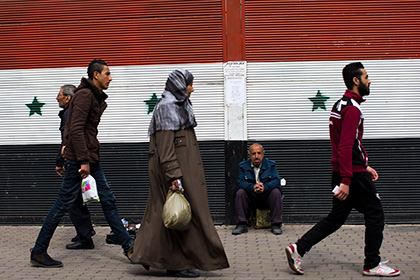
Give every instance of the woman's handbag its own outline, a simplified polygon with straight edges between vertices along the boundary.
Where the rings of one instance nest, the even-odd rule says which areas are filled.
[[[82,192],[83,202],[84,205],[92,201],[100,201],[97,190],[96,181],[93,176],[89,175],[87,177],[82,180],[81,187]]]
[[[167,195],[166,201],[163,207],[162,217],[163,221],[165,227],[169,229],[180,230],[185,230],[189,228],[192,216],[190,204],[189,203],[183,194],[184,188],[183,190],[182,185],[179,190],[174,191],[170,188]]]

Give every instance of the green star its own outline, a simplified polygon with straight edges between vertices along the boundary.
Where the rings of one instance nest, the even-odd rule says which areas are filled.
[[[26,104],[25,105],[30,109],[29,116],[31,116],[36,113],[37,114],[41,116],[42,116],[41,108],[46,104],[38,102],[37,97],[34,97],[32,103]]]
[[[159,99],[157,97],[155,93],[154,92],[150,100],[144,100],[144,101],[148,107],[148,111],[147,114],[151,114],[149,113],[153,112],[154,108],[156,104]]]
[[[320,109],[326,110],[325,102],[329,99],[329,97],[323,96],[321,92],[320,93],[319,89],[315,97],[311,98],[307,98],[313,103],[312,111],[314,111],[319,108]]]

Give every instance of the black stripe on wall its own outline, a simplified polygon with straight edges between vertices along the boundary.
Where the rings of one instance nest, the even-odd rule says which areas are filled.
[[[264,147],[267,157],[276,161],[279,174],[287,180],[287,184],[284,188],[284,221],[298,223],[316,222],[322,217],[328,214],[332,206],[331,179],[331,166],[330,162],[331,150],[329,141],[265,141],[260,142]],[[381,198],[387,222],[394,223],[420,223],[420,190],[417,186],[419,178],[420,139],[365,139],[364,145],[369,157],[369,164],[379,173],[379,179],[375,184]],[[359,223],[363,221],[363,217],[354,210],[347,222],[352,223]],[[255,142],[248,142],[249,146]]]
[[[0,224],[41,224],[52,204],[59,190],[61,179],[55,172],[55,157],[58,145],[29,145],[25,146],[0,146]],[[266,151],[266,157],[276,161],[280,176],[288,180],[284,192],[285,196],[283,216],[285,223],[313,223],[329,213],[331,202],[330,178],[331,173],[329,141],[260,141]],[[367,139],[364,144],[368,152],[371,165],[380,173],[376,185],[381,198],[388,223],[418,223],[420,219],[420,190],[418,186],[419,177],[420,139],[389,139],[373,140]],[[141,221],[147,202],[149,181],[147,156],[149,143],[124,144],[123,143],[102,144],[101,161],[108,181],[116,197],[120,216],[130,220]],[[234,206],[234,197],[237,187],[237,163],[247,158],[247,149],[253,142],[236,141],[232,142],[216,141],[199,141],[206,177],[211,215],[216,224],[232,224],[236,222]],[[99,203],[88,204],[95,224],[106,224]],[[349,217],[348,223],[359,223],[364,220],[359,214],[355,213]],[[67,215],[62,223],[70,223]]]
[[[23,146],[0,146],[0,223],[7,224],[41,224],[55,199],[61,184],[61,178],[55,172],[55,157],[58,150],[58,145],[27,145]],[[116,198],[120,216],[128,220],[140,221],[144,213],[147,203],[149,187],[148,168],[148,143],[126,144],[101,144],[101,164],[108,182]],[[217,142],[199,142],[205,169],[211,215],[216,223],[224,223],[225,217],[225,186],[224,181],[225,167],[224,162],[225,154],[223,141]],[[89,206],[94,224],[106,224],[101,208],[99,203],[90,203]],[[71,223],[67,215],[62,222],[66,224]]]

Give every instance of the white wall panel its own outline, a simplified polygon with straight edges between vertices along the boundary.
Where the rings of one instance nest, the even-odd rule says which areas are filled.
[[[318,61],[314,62],[296,62],[248,63],[247,90],[247,105],[248,139],[268,140],[305,139],[329,139],[328,122],[330,110],[335,101],[343,95],[345,88],[341,73],[342,69],[349,61]],[[365,138],[389,138],[420,137],[420,101],[419,97],[420,89],[420,59],[411,60],[371,60],[362,61],[372,82],[370,96],[366,97],[367,101],[362,104],[362,109],[365,115]],[[325,104],[327,110],[319,109],[312,111],[312,103],[309,99],[315,96],[319,90],[323,96],[329,97]]]
[[[328,139],[328,119],[331,106],[346,91],[341,74],[342,68],[350,61],[321,61],[319,62],[295,62],[247,63],[247,132],[249,140]],[[151,116],[147,114],[147,107],[144,101],[150,99],[154,92],[160,98],[168,73],[177,68],[187,68],[195,75],[194,85],[195,91],[191,97],[198,124],[196,130],[199,140],[225,140],[223,63],[201,64],[137,66],[110,66],[113,80],[107,92],[109,96],[108,107],[101,120],[99,139],[105,143],[117,142],[124,143],[143,142],[148,141],[147,130]],[[39,144],[51,144],[60,142],[58,108],[55,98],[60,86],[66,83],[72,83],[78,85],[82,76],[86,76],[86,68],[60,68],[56,69],[10,70],[0,71],[0,145]],[[420,137],[420,73],[420,60],[372,60],[362,61],[371,79],[371,94],[362,106],[366,118],[365,123],[366,129],[365,138],[403,138]],[[318,90],[329,99],[325,102],[326,110],[320,109],[312,110],[312,102],[308,99],[315,96]],[[42,109],[42,116],[35,114],[29,117],[29,110],[25,104],[31,103],[35,95],[39,102],[45,103]]]
[[[195,77],[194,82],[195,91],[191,97],[198,124],[196,131],[199,140],[224,140],[224,132],[223,63],[212,63],[210,64],[160,65],[150,66],[123,66],[119,67],[110,65],[111,73],[113,80],[106,92],[109,96],[108,101],[108,107],[102,118],[98,136],[101,142],[106,143],[117,142],[121,143],[140,142],[146,142],[150,139],[147,134],[148,125],[152,114],[147,114],[147,107],[144,101],[150,99],[155,92],[159,99],[169,73],[178,68],[184,68],[190,70]],[[60,142],[58,104],[55,98],[61,85],[68,83],[79,85],[81,77],[86,77],[86,68],[56,68],[54,69],[8,70],[0,71],[0,145],[41,144],[51,144]],[[31,103],[36,95],[38,101],[45,104],[42,108],[42,116],[36,114],[29,116],[29,110],[25,104]]]

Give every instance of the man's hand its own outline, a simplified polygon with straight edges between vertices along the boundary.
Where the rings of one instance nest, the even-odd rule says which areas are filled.
[[[367,171],[370,175],[372,179],[372,181],[377,181],[379,176],[378,175],[376,171],[376,170],[369,166],[366,169]]]
[[[90,173],[90,168],[89,163],[85,164],[82,164],[79,170],[80,171],[78,171],[82,178],[83,179],[87,177]]]
[[[254,192],[257,193],[263,193],[264,191],[264,187],[263,183],[256,183],[253,188]]]
[[[57,174],[61,177],[62,177],[62,176],[61,172],[62,174],[65,170],[64,166],[60,167],[56,166],[55,169]]]
[[[339,187],[339,189],[334,195],[336,198],[342,201],[343,201],[347,198],[349,194],[349,190],[350,186],[345,184],[341,183]]]

